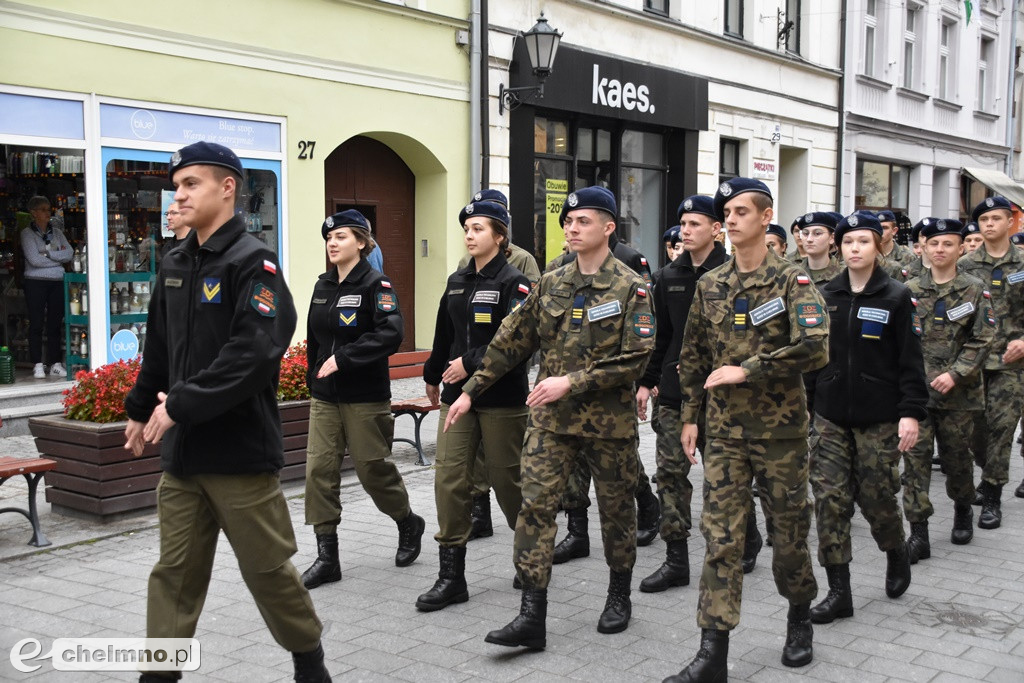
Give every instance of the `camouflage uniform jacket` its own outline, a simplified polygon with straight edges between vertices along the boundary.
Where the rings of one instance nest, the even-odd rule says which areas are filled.
[[[958,264],[964,272],[981,280],[992,296],[992,305],[998,324],[994,342],[984,366],[985,370],[1024,369],[1024,360],[1019,360],[1006,366],[1001,359],[1009,341],[1024,339],[1024,251],[1011,244],[1006,254],[999,258],[993,258],[988,253],[984,243],[975,251],[960,258]]]
[[[680,360],[680,379],[683,398],[682,422],[696,423],[702,401],[707,393],[707,436],[740,439],[782,439],[807,437],[808,422],[802,373],[822,367],[828,360],[828,320],[823,298],[804,270],[769,251],[764,261],[755,271],[740,274],[733,259],[700,278],[686,327]],[[740,365],[747,374],[746,382],[736,385],[722,385],[706,391],[703,386],[710,372],[724,365]]]
[[[654,346],[655,328],[649,293],[643,280],[610,253],[595,275],[585,276],[580,273],[576,260],[542,276],[541,281],[519,308],[506,317],[487,349],[480,368],[463,386],[463,390],[474,400],[501,376],[526,359],[537,349],[541,351],[538,382],[548,377],[567,376],[570,382],[570,393],[562,399],[531,410],[529,424],[555,433],[600,438],[637,438],[637,424],[633,383],[641,377]]]
[[[811,269],[806,258],[802,259],[800,263],[811,279],[812,283],[820,289],[840,273],[843,269],[843,267],[836,258],[830,256],[828,264],[824,269],[818,270]]]
[[[894,241],[893,248],[885,258],[899,263],[905,267],[910,265],[914,260],[918,259],[912,248],[903,245]]]
[[[898,282],[905,283],[912,277],[907,266],[901,262],[888,257],[884,257],[882,262],[881,269],[889,275],[889,277]]]
[[[981,381],[981,370],[993,342],[997,323],[992,310],[990,295],[979,279],[961,272],[948,284],[949,288],[941,297],[930,270],[926,270],[907,284],[916,303],[918,316],[922,330],[922,344],[926,381],[929,385],[929,408],[957,410],[984,410],[984,393]],[[944,372],[950,372],[956,384],[953,390],[944,395],[931,388],[929,383]]]

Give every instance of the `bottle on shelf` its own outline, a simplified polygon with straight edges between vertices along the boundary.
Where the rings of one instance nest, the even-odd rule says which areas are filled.
[[[14,369],[14,360],[11,354],[9,347],[3,345],[0,349],[0,384],[12,384],[15,382]]]
[[[88,315],[88,290],[86,285],[81,286],[81,315]]]
[[[70,290],[69,310],[71,315],[76,316],[81,315],[81,304],[79,292],[79,287],[71,287]]]
[[[78,355],[82,358],[88,358],[88,344],[87,333],[83,331],[80,338],[79,343],[79,353]]]
[[[82,271],[83,273],[87,272],[88,267],[87,250],[87,245],[83,244],[81,252],[81,259]]]
[[[115,283],[112,283],[109,295],[110,303],[110,314],[115,314],[117,311],[117,307],[119,295],[118,289]]]
[[[82,263],[82,259],[81,252],[76,248],[74,252],[73,259],[73,272],[79,273],[83,271]]]
[[[120,290],[118,296],[117,308],[119,314],[123,314],[130,313],[130,299],[127,286],[126,288]]]

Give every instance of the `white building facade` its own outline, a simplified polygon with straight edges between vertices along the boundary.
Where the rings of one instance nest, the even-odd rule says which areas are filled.
[[[926,216],[968,218],[973,205],[993,192],[1004,193],[1019,204],[1020,190],[1006,175],[1010,168],[1012,105],[1011,75],[1014,57],[1012,0],[974,0],[972,4],[950,0],[847,0],[845,31],[845,80],[840,177],[842,199],[840,210],[891,208],[904,216],[905,225]]]
[[[786,225],[806,211],[834,209],[839,196],[836,169],[839,156],[841,0],[713,0],[701,4],[674,0],[555,0],[548,2],[483,2],[488,31],[485,84],[489,105],[484,115],[482,184],[509,191],[515,242],[532,251],[543,264],[561,251],[562,233],[557,221],[558,208],[569,190],[592,184],[608,185],[620,200],[620,236],[645,253],[656,268],[662,262],[661,235],[668,225],[677,224],[676,206],[691,193],[713,194],[722,180],[739,175],[763,178],[776,196],[777,221]],[[564,34],[542,97],[524,95],[525,102],[511,111],[499,99],[499,88],[535,85],[520,32],[530,29],[542,11],[550,24]]]

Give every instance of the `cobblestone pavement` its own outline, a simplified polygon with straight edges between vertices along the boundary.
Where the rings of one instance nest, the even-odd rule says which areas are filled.
[[[437,529],[430,468],[416,467],[413,448],[398,443],[394,457],[405,476],[415,510],[429,521],[422,555],[413,566],[399,570],[392,562],[398,533],[393,522],[377,511],[350,472],[343,482],[344,511],[340,535],[343,581],[314,589],[312,596],[325,626],[324,645],[335,681],[651,681],[678,671],[696,652],[700,633],[695,623],[696,583],[705,544],[697,532],[691,539],[692,585],[659,594],[640,594],[637,583],[662,562],[665,545],[660,539],[639,552],[633,583],[633,620],[625,633],[598,635],[596,627],[608,580],[592,508],[592,556],[556,567],[549,592],[548,647],[544,652],[516,651],[484,643],[483,634],[508,622],[518,611],[519,593],[512,589],[511,530],[495,527],[494,537],[470,542],[466,564],[471,600],[435,613],[416,612],[413,603],[436,579],[438,549],[429,535]],[[937,510],[931,522],[932,558],[914,566],[912,586],[902,598],[890,601],[883,592],[884,555],[876,549],[861,515],[855,516],[853,578],[855,617],[815,628],[814,663],[800,670],[785,669],[779,660],[784,637],[786,602],[776,593],[766,547],[754,572],[745,578],[742,619],[730,642],[730,681],[1024,681],[1024,500],[1011,495],[1024,470],[1016,445],[1003,506],[1003,528],[993,531],[977,530],[970,546],[951,546],[952,504],[945,500],[941,474],[935,473],[931,491]],[[158,536],[153,513],[102,525],[56,515],[42,502],[44,530],[55,545],[40,551],[25,545],[30,533],[22,516],[0,515],[0,680],[133,680],[134,674],[61,674],[47,662],[33,674],[18,673],[7,656],[15,642],[33,636],[47,649],[56,637],[126,637],[144,634],[146,581],[157,554]],[[190,679],[255,683],[290,680],[291,658],[273,642],[242,582],[229,546],[222,542],[197,636],[202,646],[202,666]],[[303,524],[302,488],[293,484],[285,487],[300,548],[293,561],[303,570],[316,555],[313,532]],[[0,455],[34,455],[30,437],[0,438]],[[13,479],[0,488],[0,506],[23,504],[24,484]],[[642,426],[641,452],[650,473],[654,471],[654,434]],[[395,381],[396,398],[423,394],[420,380]],[[433,459],[436,412],[423,423],[428,458]],[[695,520],[700,510],[700,467],[693,469]],[[411,420],[405,418],[398,423],[399,434],[411,434]],[[824,596],[824,570],[815,568]]]

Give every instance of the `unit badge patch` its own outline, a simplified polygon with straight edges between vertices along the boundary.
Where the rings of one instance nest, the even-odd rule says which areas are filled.
[[[255,282],[250,304],[256,311],[265,317],[275,317],[277,308],[277,296],[275,292],[268,287],[261,283]]]
[[[648,313],[638,313],[634,315],[633,327],[634,333],[643,338],[651,337],[655,331],[653,315]]]

